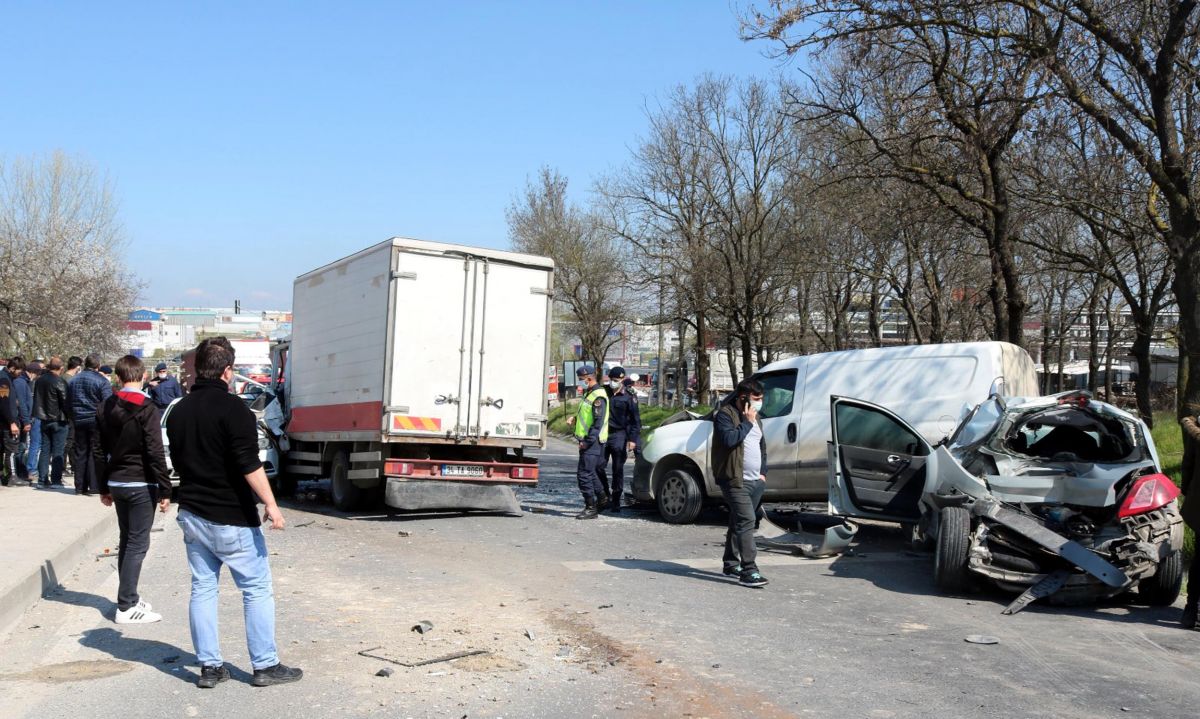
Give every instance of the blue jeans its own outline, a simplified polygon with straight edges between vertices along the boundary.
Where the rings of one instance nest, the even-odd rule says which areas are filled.
[[[38,471],[39,465],[39,458],[42,436],[40,419],[34,418],[31,421],[31,428],[29,434],[29,450],[26,459],[26,470],[29,475],[33,475]]]
[[[39,481],[43,484],[49,483],[62,484],[65,449],[66,442],[69,431],[69,425],[67,421],[57,421],[47,420],[41,422],[41,449],[37,463],[37,473]]]
[[[204,666],[218,666],[223,663],[218,640],[218,580],[222,565],[228,567],[236,585],[242,591],[247,643],[253,669],[264,669],[279,663],[275,637],[275,606],[272,580],[265,541],[261,528],[218,524],[199,517],[185,510],[180,510],[177,520],[182,528],[192,579],[189,613],[191,635],[198,662]]]

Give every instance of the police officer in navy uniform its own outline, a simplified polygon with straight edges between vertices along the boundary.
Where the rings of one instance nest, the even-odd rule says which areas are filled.
[[[575,519],[596,519],[600,507],[608,504],[611,500],[598,472],[605,463],[604,447],[608,439],[609,399],[603,387],[597,382],[595,369],[588,364],[577,369],[577,377],[583,380],[585,387],[582,400],[579,405],[576,416],[569,420],[573,426],[580,453],[577,475],[578,484],[585,502],[584,508]]]
[[[611,498],[607,507],[601,507],[601,511],[607,510],[616,513],[621,512],[621,499],[624,487],[624,466],[629,453],[634,451],[640,441],[641,421],[637,399],[631,388],[633,381],[626,378],[624,368],[617,366],[609,370],[609,383],[607,391],[610,398],[609,436],[605,444],[604,461],[599,472],[602,484],[608,487],[607,466],[611,462],[612,467]]]

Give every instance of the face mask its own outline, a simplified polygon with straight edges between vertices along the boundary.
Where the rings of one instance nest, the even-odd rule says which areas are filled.
[[[164,379],[167,377],[168,373],[166,372],[162,372],[157,375],[159,379]]]
[[[756,412],[760,412],[762,408],[763,404],[763,400],[751,400],[750,405]]]
[[[621,386],[621,382],[618,380],[610,380],[608,384],[612,389],[617,389]]]

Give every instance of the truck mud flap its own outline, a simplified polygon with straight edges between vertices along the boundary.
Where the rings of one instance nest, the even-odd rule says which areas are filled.
[[[1055,553],[1107,585],[1118,589],[1128,586],[1131,582],[1123,571],[1087,548],[1048,529],[1040,523],[1020,513],[1005,507],[995,500],[988,499],[976,501],[972,506],[972,513],[992,520],[1011,529],[1037,544]]]
[[[822,534],[799,531],[794,532],[785,530],[763,516],[760,521],[760,526],[755,536],[756,543],[765,548],[785,551],[811,558],[823,558],[838,555],[845,551],[858,530],[858,526],[852,522],[848,521],[831,526]]]
[[[521,508],[511,487],[504,485],[482,485],[456,481],[452,482],[432,480],[406,480],[389,478],[386,485],[385,502],[388,507],[408,511],[433,511],[440,510],[497,512],[515,516],[522,516]]]

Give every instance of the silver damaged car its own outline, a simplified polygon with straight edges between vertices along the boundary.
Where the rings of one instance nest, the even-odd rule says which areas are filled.
[[[829,445],[830,509],[844,516],[895,521],[911,525],[916,539],[935,549],[934,581],[943,592],[961,592],[981,580],[1020,594],[1004,612],[1013,614],[1039,598],[1064,604],[1114,596],[1136,588],[1142,602],[1169,606],[1179,595],[1183,571],[1183,525],[1177,506],[1178,488],[1163,473],[1148,427],[1137,418],[1082,391],[1035,398],[1003,398],[995,396],[974,408],[948,438],[932,447],[897,414],[879,405],[843,397],[831,398],[833,438]]]

